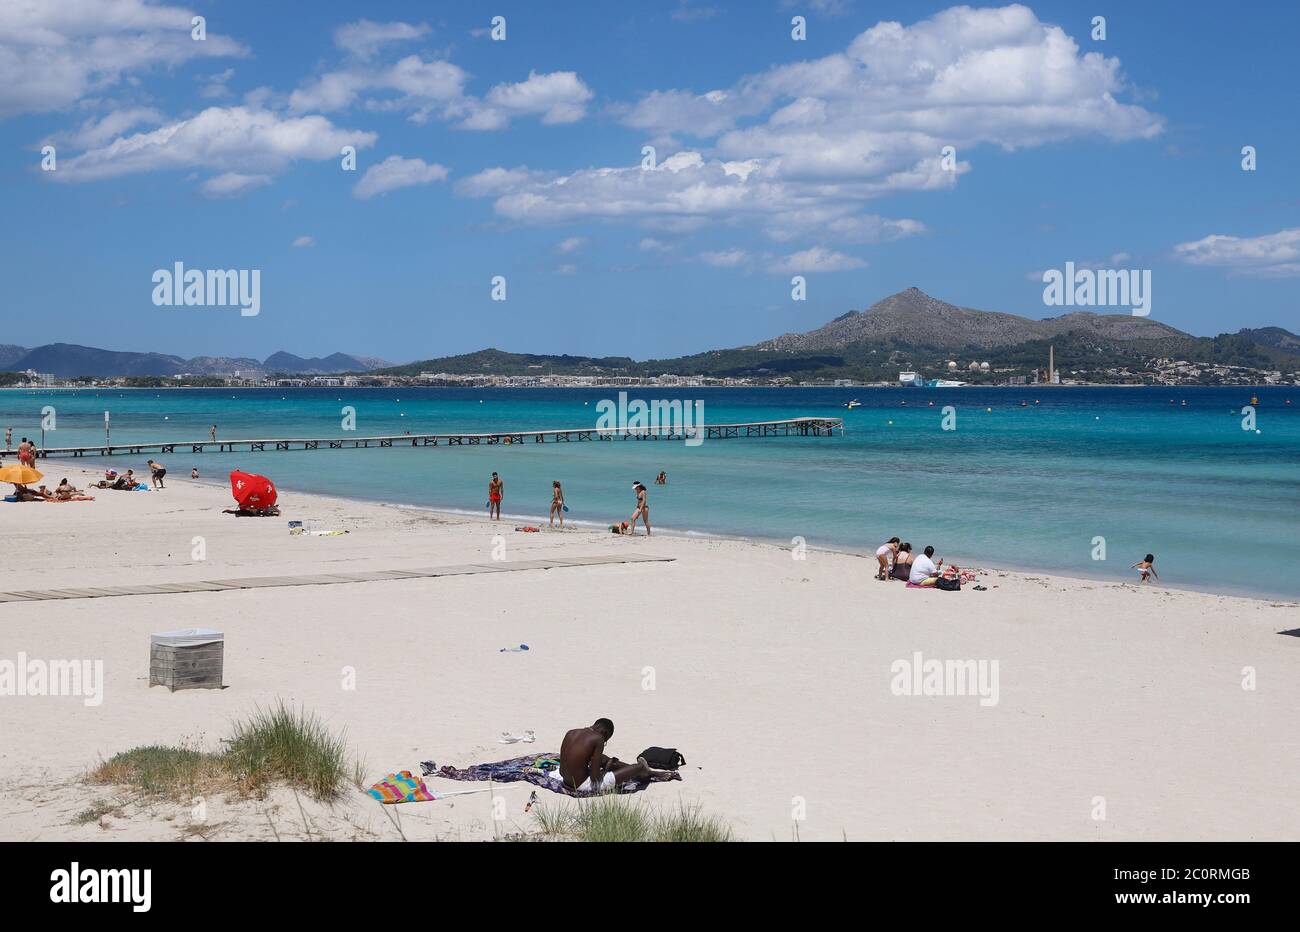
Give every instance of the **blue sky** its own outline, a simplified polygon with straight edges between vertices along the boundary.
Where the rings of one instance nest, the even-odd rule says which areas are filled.
[[[1056,2],[972,9],[935,3],[834,0],[612,4],[313,3],[311,7],[219,0],[196,6],[140,0],[8,0],[0,12],[0,186],[9,344],[63,342],[192,356],[351,352],[404,361],[484,348],[662,357],[748,343],[819,324],[912,285],[953,303],[1044,318],[1060,311],[1043,306],[1041,270],[1074,264],[1153,270],[1152,318],[1200,335],[1272,324],[1300,330],[1300,122],[1296,114],[1298,5],[1290,2],[1090,4]],[[230,308],[154,306],[151,275],[179,260],[191,268],[260,269],[262,312],[249,318]],[[340,145],[357,145],[357,171],[341,169]],[[790,300],[792,274],[807,278],[807,301]],[[505,42],[488,36],[493,14],[506,17]],[[507,301],[491,301],[491,279],[506,276]],[[1258,170],[1242,171],[1242,146],[1257,148]],[[806,17],[807,40],[791,39],[792,16]],[[40,170],[44,145],[55,146],[56,171]],[[1090,38],[1094,15],[1106,16],[1106,40]],[[192,15],[205,16],[206,39],[191,38]],[[656,169],[641,169],[644,145],[656,146]],[[942,146],[956,148],[955,172],[941,164]]]

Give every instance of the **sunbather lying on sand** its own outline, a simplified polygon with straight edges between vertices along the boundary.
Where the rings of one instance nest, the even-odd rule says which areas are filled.
[[[567,732],[561,744],[559,772],[565,787],[582,792],[590,792],[594,790],[612,790],[628,782],[681,780],[681,776],[677,772],[652,770],[642,757],[633,765],[603,755],[605,744],[613,736],[614,726],[610,719],[600,718],[592,726],[573,729]]]

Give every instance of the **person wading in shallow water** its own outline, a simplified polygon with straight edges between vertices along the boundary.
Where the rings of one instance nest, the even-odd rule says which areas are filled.
[[[652,770],[644,758],[638,758],[636,763],[628,764],[603,754],[606,743],[613,737],[614,726],[611,720],[602,717],[591,726],[572,729],[566,733],[561,744],[559,755],[560,760],[559,775],[565,787],[581,792],[604,791],[612,790],[628,782],[661,781],[681,780],[678,772]]]

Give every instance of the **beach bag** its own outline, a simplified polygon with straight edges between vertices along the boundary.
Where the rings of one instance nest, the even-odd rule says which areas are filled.
[[[959,579],[955,578],[947,578],[941,577],[935,580],[935,587],[945,591],[960,591],[961,587],[961,583]]]
[[[657,770],[669,770],[676,771],[682,765],[686,763],[684,756],[675,748],[649,747],[642,751],[639,757],[644,758],[650,767]]]

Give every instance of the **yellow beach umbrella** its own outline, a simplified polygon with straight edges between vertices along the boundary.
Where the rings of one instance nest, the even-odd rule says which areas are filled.
[[[0,468],[0,482],[27,485],[37,482],[42,479],[44,474],[28,466],[14,464]]]

